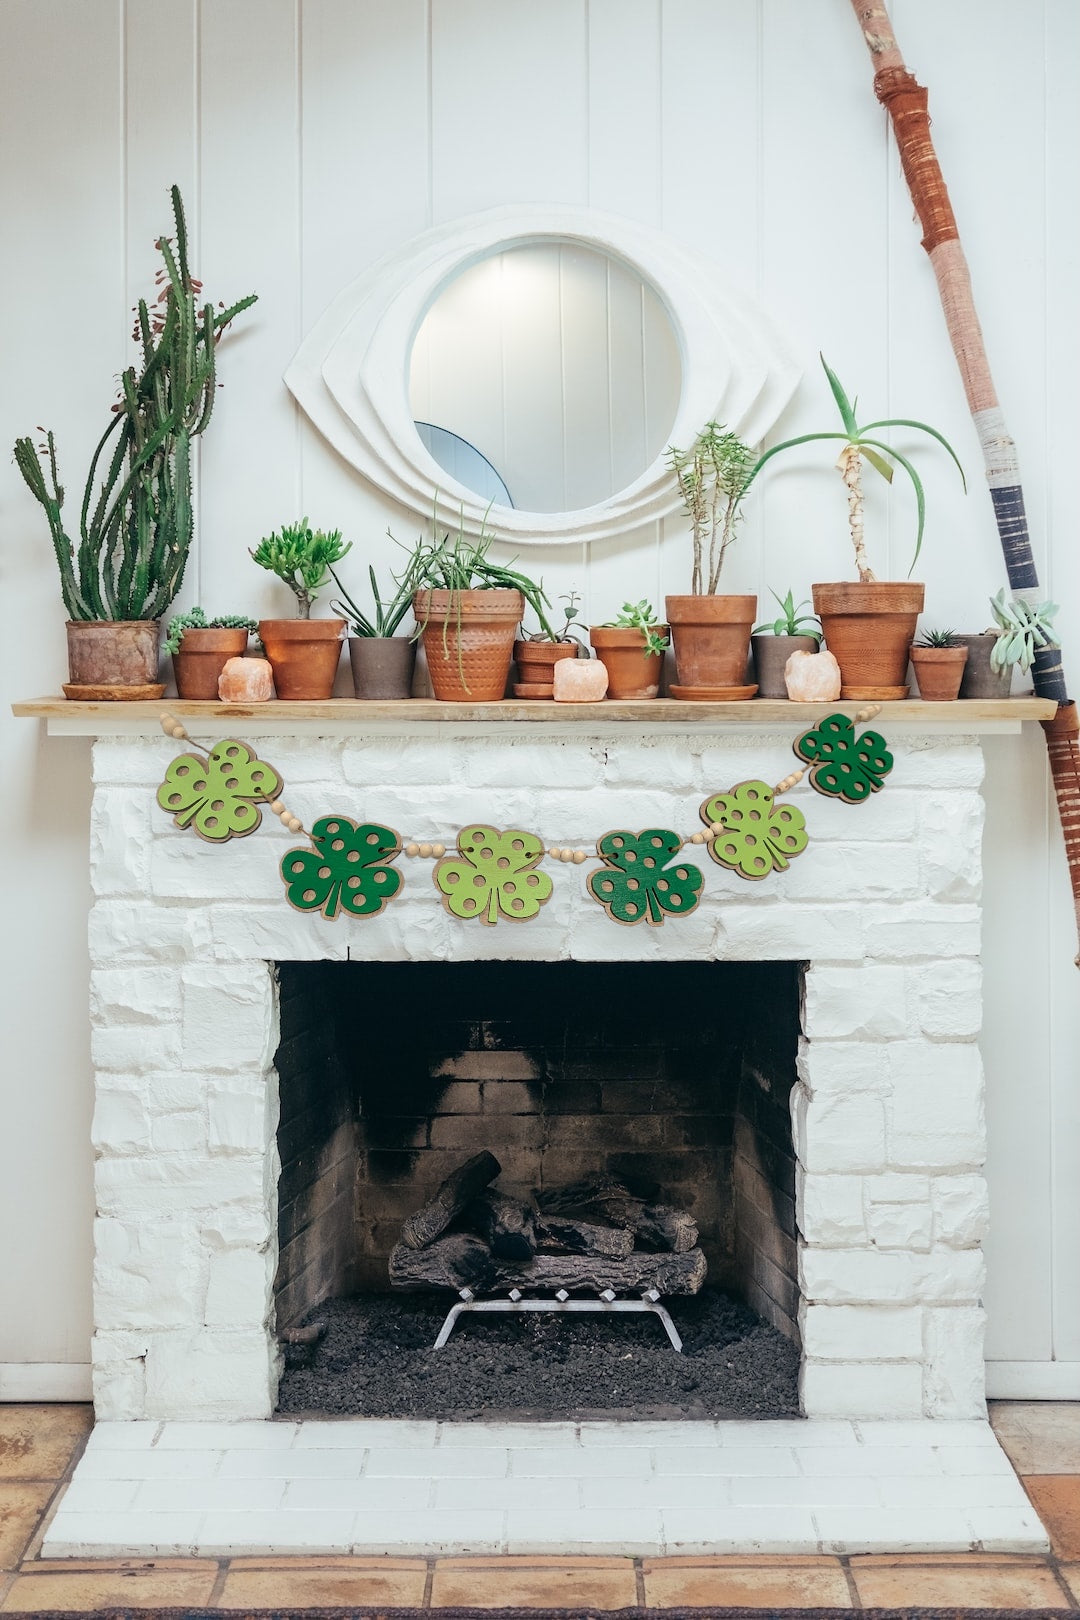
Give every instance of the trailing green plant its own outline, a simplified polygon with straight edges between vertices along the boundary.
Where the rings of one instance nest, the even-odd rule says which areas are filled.
[[[375,607],[374,616],[370,617],[359,608],[342,583],[335,569],[331,567],[330,572],[341,594],[342,601],[332,601],[330,606],[351,621],[353,634],[362,638],[389,638],[394,636],[411,605],[417,579],[417,561],[414,553],[410,558],[403,574],[391,576],[395,587],[392,595],[384,599],[379,588],[374,568],[370,564],[368,570],[371,592]]]
[[[248,552],[256,564],[277,575],[297,597],[297,618],[309,620],[316,595],[327,583],[333,564],[341,560],[351,548],[351,542],[343,545],[341,531],[312,530],[305,516],[294,524],[282,526],[281,530],[261,539],[257,548]]]
[[[998,628],[998,635],[990,654],[991,667],[998,672],[1015,665],[1026,673],[1030,668],[1040,648],[1054,648],[1060,645],[1052,621],[1060,606],[1050,601],[1035,605],[1018,596],[1006,603],[1004,586],[989,602]]]
[[[179,651],[184,631],[190,629],[243,629],[254,635],[258,627],[254,620],[245,616],[223,615],[208,618],[202,608],[196,605],[186,612],[170,619],[162,651],[171,656]]]
[[[913,464],[897,450],[872,434],[894,427],[915,429],[932,437],[942,445],[956,465],[966,493],[966,480],[955,451],[940,432],[920,421],[898,418],[880,419],[860,427],[855,416],[858,400],[851,401],[823,355],[819,355],[843,424],[843,430],[824,431],[799,435],[772,447],[761,456],[752,470],[747,488],[767,462],[780,453],[800,444],[822,440],[841,441],[843,446],[836,464],[847,490],[849,526],[860,580],[868,583],[877,579],[869,564],[864,544],[863,501],[860,466],[864,457],[887,482],[892,483],[894,470],[890,462],[898,463],[908,475],[915,493],[917,509],[916,541],[909,576],[920,554],[925,524],[925,491]]]
[[[804,601],[796,606],[793,600],[793,592],[789,590],[783,600],[775,591],[769,590],[781,609],[781,615],[772,621],[763,621],[754,627],[753,634],[768,634],[793,637],[804,636],[812,637],[820,643],[822,636],[820,622],[815,614],[803,615],[802,609],[811,605],[809,601]]]
[[[417,573],[415,589],[457,592],[473,589],[507,589],[519,591],[538,619],[544,635],[553,640],[559,639],[543,611],[552,604],[539,584],[510,565],[497,563],[488,555],[496,537],[486,531],[487,510],[478,536],[474,539],[465,534],[463,512],[456,535],[446,531],[439,538],[437,521],[433,516],[433,537],[429,540],[421,537],[411,556]]]
[[[602,628],[629,628],[642,630],[644,640],[643,654],[664,654],[669,644],[669,639],[666,635],[662,636],[655,627],[660,622],[651,604],[643,599],[636,603],[624,603],[622,609],[616,619],[606,622]]]
[[[157,294],[150,306],[141,298],[135,310],[134,337],[140,348],[139,363],[124,370],[112,416],[92,455],[81,505],[77,538],[68,534],[63,515],[65,492],[60,482],[54,434],[48,429],[36,451],[29,436],[15,440],[15,462],[29,490],[45,511],[59,569],[64,603],[70,619],[84,621],[157,619],[167,610],[181,586],[193,532],[190,461],[192,440],[207,429],[217,389],[215,347],[232,320],[256,301],[254,293],[227,307],[198,302],[202,284],[190,274],[186,225],[180,191],[171,187],[175,237],[160,236],[155,244],[164,262],[156,274]]]
[[[942,649],[958,648],[962,645],[954,629],[948,628],[943,629],[927,629],[920,634],[914,643],[915,647]]]
[[[708,422],[687,451],[669,445],[666,462],[675,477],[691,524],[693,551],[692,594],[716,594],[727,549],[735,538],[742,500],[748,489],[756,467],[754,453],[739,437],[714,421]]]

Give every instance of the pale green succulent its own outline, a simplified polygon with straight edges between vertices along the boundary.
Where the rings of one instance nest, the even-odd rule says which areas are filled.
[[[989,602],[1000,632],[990,654],[991,667],[998,672],[1016,664],[1023,672],[1028,672],[1039,649],[1060,646],[1051,623],[1060,606],[1050,601],[1034,605],[1019,596],[1006,603],[1004,586]]]

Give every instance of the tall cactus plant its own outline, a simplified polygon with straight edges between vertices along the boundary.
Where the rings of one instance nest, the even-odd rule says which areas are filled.
[[[178,187],[171,188],[176,237],[160,237],[155,244],[164,261],[157,273],[158,292],[152,303],[138,302],[134,335],[140,349],[140,363],[124,370],[112,419],[93,452],[82,502],[77,540],[69,535],[63,519],[64,490],[59,480],[54,434],[49,430],[37,451],[28,436],[15,441],[15,460],[26,484],[45,511],[60,572],[63,598],[70,619],[83,621],[157,619],[169,608],[181,585],[192,537],[191,444],[210,421],[216,390],[216,344],[231,321],[256,301],[254,293],[215,313],[210,302],[200,306],[201,284],[189,272],[186,221]]]

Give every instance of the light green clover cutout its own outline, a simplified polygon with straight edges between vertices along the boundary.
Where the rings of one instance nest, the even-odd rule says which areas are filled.
[[[773,871],[786,869],[790,859],[802,853],[809,843],[801,810],[791,805],[774,806],[772,789],[762,780],[741,782],[728,793],[717,794],[703,803],[699,813],[707,826],[720,825],[725,831],[709,839],[708,848],[712,859],[747,879],[761,879]]]
[[[261,823],[260,801],[273,799],[281,792],[282,780],[274,768],[261,760],[244,744],[234,740],[223,740],[214,745],[206,762],[190,753],[173,760],[156,795],[159,806],[173,815],[176,826],[185,828],[192,823],[196,832],[206,840],[217,843],[252,833]]]
[[[651,925],[662,925],[666,915],[685,915],[697,907],[704,874],[695,866],[683,864],[673,867],[669,864],[682,848],[682,841],[674,831],[660,829],[647,829],[639,833],[619,830],[604,834],[597,842],[597,852],[606,865],[588,876],[587,887],[594,898],[604,906],[612,920],[626,924],[636,924],[644,920]]]
[[[444,907],[454,916],[464,920],[475,917],[492,926],[502,917],[519,922],[535,918],[554,890],[550,876],[533,869],[544,854],[543,842],[533,834],[513,829],[502,832],[486,825],[474,825],[460,831],[457,842],[458,855],[441,858],[434,869],[434,881],[442,894]]]
[[[334,920],[340,907],[355,917],[377,915],[402,887],[402,874],[390,865],[402,848],[399,835],[386,827],[368,823],[355,824],[348,817],[333,815],[316,820],[310,837],[315,850],[292,849],[283,857],[280,868],[289,903],[303,912],[321,910],[328,920]]]

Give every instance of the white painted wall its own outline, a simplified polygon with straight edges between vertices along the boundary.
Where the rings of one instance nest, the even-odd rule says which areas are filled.
[[[3,443],[40,422],[56,428],[71,501],[127,354],[128,310],[154,271],[153,237],[168,225],[167,185],[178,180],[188,203],[195,265],[213,299],[261,294],[222,352],[223,393],[200,459],[199,542],[183,598],[222,611],[290,611],[283,590],[249,563],[246,546],[300,512],[354,540],[354,563],[390,561],[387,524],[411,535],[413,523],[361,484],[304,423],[279,380],[283,366],[330,298],[367,263],[433,223],[508,201],[562,200],[624,213],[693,244],[764,301],[805,357],[806,379],[781,427],[785,435],[832,425],[819,348],[872,413],[920,416],[948,434],[973,478],[967,499],[943,455],[923,456],[930,515],[923,560],[930,619],[976,630],[1004,577],[978,456],[928,268],[848,0],[844,0],[268,0],[4,0],[0,10],[0,194],[4,202]],[[935,137],[959,217],[996,378],[1021,454],[1043,583],[1060,602],[1073,688],[1080,685],[1080,577],[1075,486],[1078,232],[1075,219],[1080,115],[1072,90],[1080,11],[1071,0],[894,0],[895,25],[911,66],[930,87]],[[89,1081],[85,1002],[87,752],[79,742],[43,740],[31,724],[0,717],[8,816],[0,1170],[0,1363],[85,1361],[89,1326]],[[1043,1386],[1080,1395],[1080,1097],[1074,1079],[1080,1028],[1071,916],[1040,736],[992,745],[987,839],[986,1040],[991,1129],[990,1352],[1015,1384],[1017,1363],[1040,1363]],[[807,592],[812,580],[851,576],[840,484],[813,446],[763,479],[730,566],[730,588]],[[5,454],[0,465],[0,575],[10,619],[1,646],[4,700],[57,688],[63,674],[61,611],[43,522]],[[593,619],[606,619],[624,598],[686,589],[690,560],[680,524],[580,551],[520,552],[555,594],[575,585]],[[903,574],[911,554],[912,505],[901,490],[869,492],[868,541],[880,574]]]

